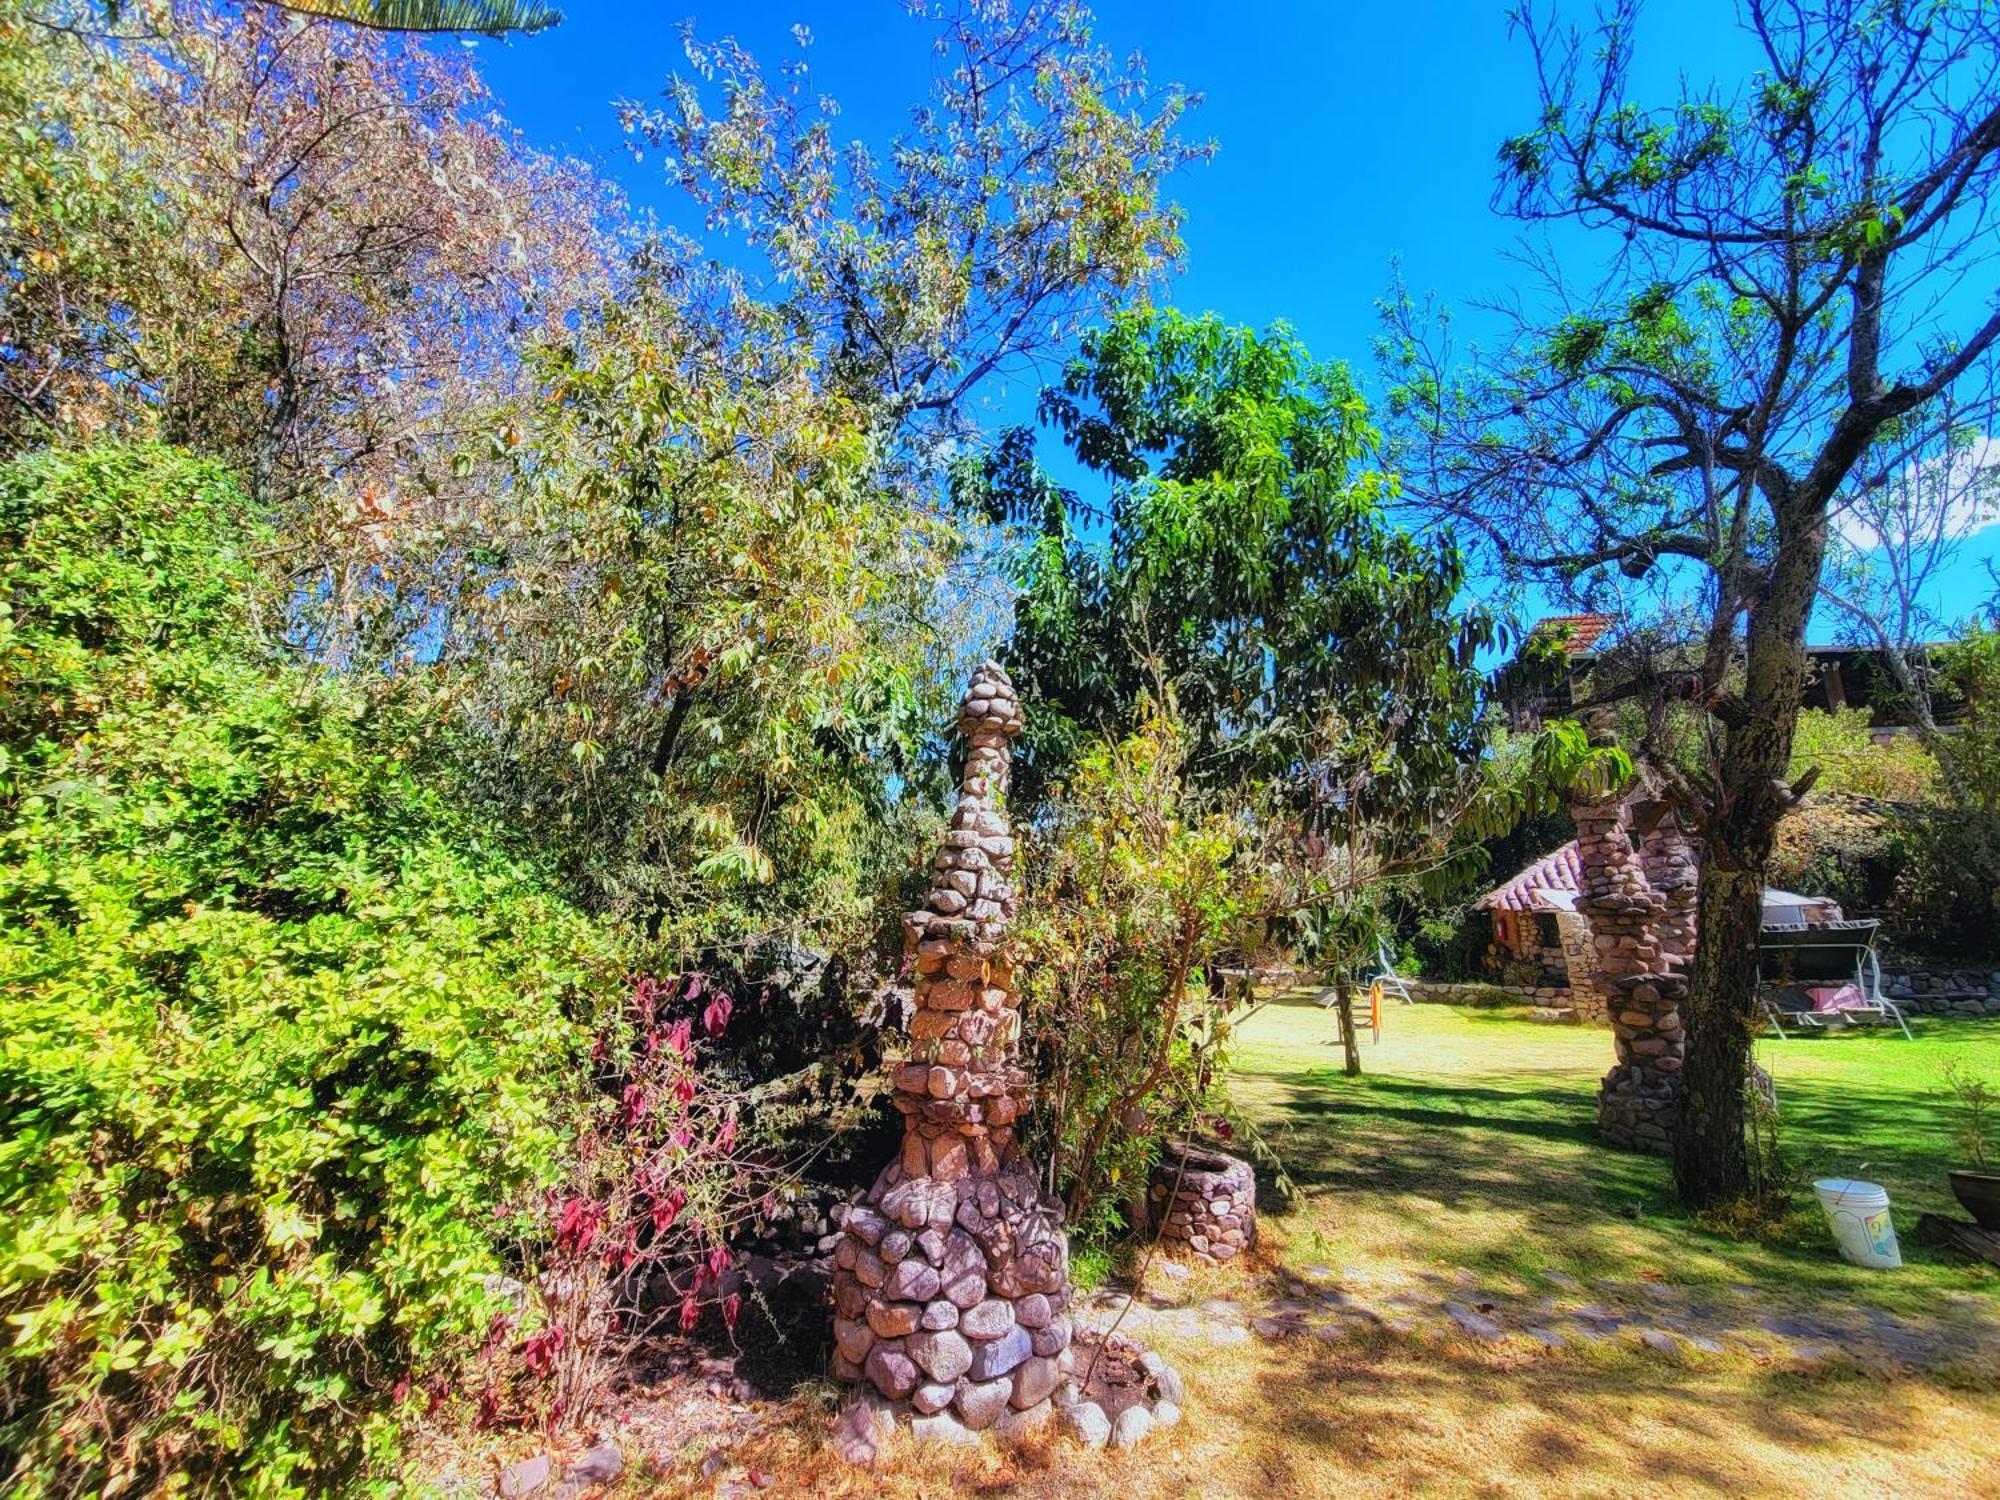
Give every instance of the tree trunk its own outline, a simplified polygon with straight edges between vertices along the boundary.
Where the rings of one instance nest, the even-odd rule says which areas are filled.
[[[1361,1068],[1352,1003],[1352,989],[1349,975],[1344,968],[1335,973],[1336,1010],[1345,1054],[1344,1070],[1348,1077],[1360,1076]]]
[[[1681,1201],[1690,1208],[1706,1207],[1745,1197],[1750,1185],[1746,1137],[1745,1093],[1752,1048],[1751,1009],[1755,1000],[1761,906],[1762,873],[1720,868],[1712,849],[1702,866],[1698,891],[1698,938],[1687,1004],[1682,1096],[1674,1148],[1675,1179]]]
[[[1792,801],[1785,782],[1806,670],[1804,636],[1818,586],[1826,536],[1823,510],[1795,503],[1780,516],[1780,541],[1767,583],[1748,617],[1744,682],[1725,723],[1709,805],[1697,811],[1704,847],[1698,893],[1697,943],[1685,1013],[1684,1095],[1676,1132],[1674,1164],[1678,1197],[1689,1208],[1706,1208],[1747,1196],[1752,1187],[1747,1146],[1747,1101],[1757,989],[1762,892],[1777,825]]]

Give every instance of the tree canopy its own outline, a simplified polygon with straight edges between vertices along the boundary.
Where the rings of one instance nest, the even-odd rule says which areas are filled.
[[[1478,753],[1479,648],[1496,638],[1492,619],[1458,602],[1465,576],[1458,551],[1444,538],[1418,538],[1390,524],[1388,508],[1396,483],[1375,461],[1376,440],[1363,400],[1344,366],[1314,360],[1289,330],[1254,331],[1165,311],[1124,314],[1090,335],[1041,410],[1075,459],[1109,491],[1098,501],[1059,486],[1036,458],[1031,433],[1018,429],[956,475],[960,502],[1022,530],[1013,632],[1002,657],[1039,709],[1025,743],[1027,793],[1059,773],[1087,735],[1121,738],[1139,722],[1143,698],[1171,692],[1188,733],[1187,776],[1208,787],[1281,779],[1295,802],[1374,816],[1395,808],[1422,821],[1425,803]]]

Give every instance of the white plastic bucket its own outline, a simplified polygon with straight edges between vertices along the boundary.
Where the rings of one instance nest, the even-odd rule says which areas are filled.
[[[1886,1190],[1873,1183],[1844,1179],[1821,1179],[1814,1182],[1814,1191],[1825,1213],[1842,1257],[1858,1267],[1890,1269],[1901,1268],[1902,1262],[1891,1215],[1890,1202]]]

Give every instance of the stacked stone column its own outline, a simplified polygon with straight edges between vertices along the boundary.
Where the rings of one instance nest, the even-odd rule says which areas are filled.
[[[835,1376],[870,1388],[929,1435],[1028,1427],[1047,1417],[1071,1335],[1066,1243],[1059,1205],[1045,1196],[1015,1141],[1015,1128],[1030,1102],[1030,1081],[1018,1061],[1020,1016],[1007,935],[1015,904],[1010,881],[1014,848],[1005,808],[1012,740],[1023,725],[1018,700],[1005,671],[990,661],[977,670],[961,706],[957,727],[968,747],[961,792],[935,865],[927,907],[904,918],[918,978],[908,1058],[893,1070],[894,1103],[905,1119],[902,1150],[847,1219],[835,1255]]]
[[[1693,850],[1669,808],[1660,803],[1627,801],[1573,804],[1582,878],[1578,909],[1589,922],[1598,964],[1587,982],[1598,993],[1614,1033],[1617,1063],[1602,1081],[1599,1102],[1600,1132],[1614,1145],[1655,1154],[1671,1154],[1685,1041],[1680,1008],[1688,984],[1683,970],[1693,948],[1696,868]]]

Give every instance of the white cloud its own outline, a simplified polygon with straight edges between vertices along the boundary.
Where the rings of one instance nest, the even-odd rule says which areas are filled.
[[[1898,479],[1882,489],[1837,509],[1832,520],[1840,539],[1857,551],[1869,552],[1881,547],[1885,528],[1890,534],[1941,535],[1946,541],[1961,540],[2000,523],[2000,438],[1980,435],[1954,454],[1911,464]]]

